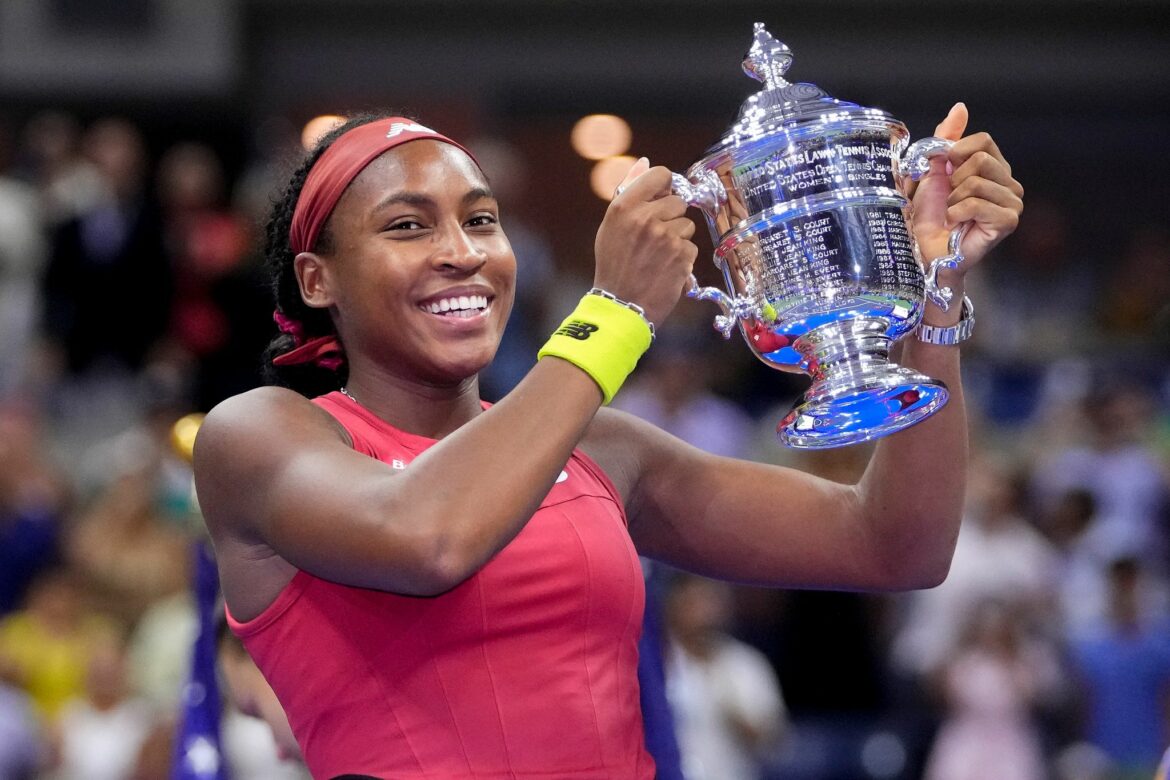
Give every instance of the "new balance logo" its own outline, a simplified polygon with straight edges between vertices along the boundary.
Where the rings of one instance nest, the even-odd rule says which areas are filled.
[[[435,132],[429,128],[416,123],[408,123],[397,122],[392,123],[385,137],[389,139],[397,136],[404,132],[422,133],[426,133],[430,134]]]
[[[591,334],[599,330],[599,326],[594,324],[581,321],[574,320],[562,326],[555,334],[566,336],[574,339],[583,341],[589,338]]]

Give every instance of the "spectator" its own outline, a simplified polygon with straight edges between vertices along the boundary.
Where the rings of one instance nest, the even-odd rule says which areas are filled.
[[[85,135],[85,150],[102,177],[105,189],[102,201],[79,216],[62,224],[53,237],[52,250],[45,284],[47,332],[62,348],[68,372],[74,376],[95,368],[138,369],[166,327],[172,285],[165,258],[157,209],[147,190],[148,161],[139,129],[127,120],[109,118],[97,122]],[[126,296],[131,290],[140,291],[131,306]]]
[[[1086,701],[1085,728],[1087,739],[1105,751],[1114,762],[1118,778],[1149,778],[1155,770],[1170,732],[1170,720],[1167,715],[1170,704],[1170,623],[1164,614],[1155,615],[1144,614],[1141,608],[1141,591],[1148,577],[1137,557],[1125,556],[1113,561],[1108,570],[1109,598],[1109,616],[1097,630],[1072,639],[1072,655],[1083,686]]]
[[[54,228],[65,222],[87,213],[97,206],[104,196],[105,187],[102,175],[95,164],[84,156],[81,149],[81,126],[74,115],[60,110],[46,110],[35,115],[25,124],[20,160],[23,176],[37,189],[47,226]]]
[[[1032,423],[1038,413],[1043,413],[1042,393],[1054,368],[1059,369],[1062,360],[1090,355],[1102,339],[1090,316],[1100,291],[1099,272],[1074,227],[1068,206],[1054,198],[1029,194],[1028,217],[1022,221],[1013,241],[997,248],[997,262],[984,266],[975,281],[982,280],[991,290],[972,292],[972,297],[981,302],[980,316],[996,327],[981,330],[973,338],[980,351],[971,368],[987,368],[985,411],[1000,424]]]
[[[55,735],[57,763],[57,777],[67,780],[75,778],[89,780],[120,780],[127,777],[136,765],[139,752],[155,721],[154,714],[146,701],[131,695],[127,685],[125,651],[121,638],[112,634],[101,639],[91,650],[89,659],[84,693],[65,704],[56,723]]]
[[[170,147],[160,159],[158,181],[167,247],[176,287],[169,329],[171,339],[183,358],[195,364],[195,401],[200,408],[209,408],[227,396],[260,384],[257,356],[267,343],[272,320],[260,315],[268,296],[254,249],[255,238],[246,219],[227,203],[227,175],[217,152],[203,143],[183,142]]]
[[[1010,605],[991,600],[980,603],[971,614],[960,642],[941,666],[937,683],[945,705],[945,716],[929,757],[924,776],[927,780],[1045,780],[1046,776],[1042,742],[1035,714],[1036,707],[1060,691],[1060,669],[1056,649],[1044,641],[1027,638],[1025,623]]]
[[[42,429],[35,411],[29,406],[14,403],[0,406],[0,617],[15,609],[22,600],[29,585],[39,573],[58,562],[60,523],[68,505],[69,491],[64,477],[50,460],[46,431]]]
[[[50,724],[55,721],[65,703],[84,693],[87,670],[95,648],[113,630],[110,622],[89,609],[82,596],[83,590],[76,575],[67,569],[57,568],[41,574],[30,589],[25,607],[0,621],[0,679],[13,683],[28,693],[40,715]]]
[[[776,674],[762,652],[727,634],[731,613],[731,593],[727,584],[681,573],[673,583],[665,603],[669,638],[666,670],[667,692],[673,708],[684,772],[688,780],[751,779],[761,777],[770,752],[775,748],[785,722],[785,708]]]
[[[151,469],[119,476],[72,525],[65,541],[66,556],[88,583],[92,596],[106,612],[120,617],[128,624],[135,622],[151,603],[189,587],[188,541],[186,535],[174,525],[168,523],[158,502],[157,482]]]
[[[1071,489],[1085,489],[1092,495],[1096,508],[1095,520],[1087,531],[1087,541],[1101,558],[1111,557],[1121,551],[1142,549],[1146,564],[1161,567],[1167,547],[1167,533],[1163,519],[1167,498],[1166,468],[1148,439],[1156,427],[1154,413],[1156,408],[1151,393],[1139,386],[1118,383],[1111,386],[1102,386],[1085,401],[1085,440],[1056,452],[1036,465],[1031,485],[1043,511],[1048,511]]]

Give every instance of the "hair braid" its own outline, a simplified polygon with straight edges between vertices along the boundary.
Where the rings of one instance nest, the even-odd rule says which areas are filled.
[[[302,299],[294,268],[294,255],[290,246],[290,229],[296,205],[310,170],[328,147],[339,137],[352,128],[394,115],[390,112],[354,114],[344,123],[323,136],[292,175],[284,191],[274,203],[266,227],[265,267],[276,310],[303,324],[306,339],[335,333],[335,327],[327,310],[309,307]],[[290,388],[310,398],[342,387],[348,376],[348,364],[332,370],[313,364],[275,366],[272,359],[291,350],[296,346],[291,335],[280,332],[269,344],[262,357],[262,371],[266,382]],[[332,240],[328,220],[320,232],[314,248],[319,251],[330,252]]]

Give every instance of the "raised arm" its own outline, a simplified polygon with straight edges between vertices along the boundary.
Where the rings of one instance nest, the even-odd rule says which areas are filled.
[[[930,419],[881,440],[859,484],[841,485],[788,469],[709,456],[631,418],[613,414],[600,417],[590,440],[599,442],[600,457],[611,459],[628,489],[632,533],[641,553],[712,576],[776,585],[858,589],[898,589],[934,586],[946,577],[957,536],[965,488],[967,463],[967,428],[957,346],[936,346],[908,337],[900,362],[945,382],[952,393],[948,404]],[[941,159],[915,191],[913,228],[925,257],[944,256],[950,227],[965,220],[972,223],[963,244],[966,262],[942,282],[954,288],[956,302],[963,294],[962,276],[1015,227],[1022,209],[1022,190],[994,142],[985,133],[959,139],[948,156],[949,176]],[[966,108],[956,105],[935,133],[957,140],[966,126]],[[961,315],[957,303],[946,313],[929,304],[924,321],[937,326],[952,326]],[[634,443],[620,453],[608,447],[611,439]]]

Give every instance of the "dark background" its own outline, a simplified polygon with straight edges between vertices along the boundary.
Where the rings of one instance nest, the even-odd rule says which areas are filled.
[[[160,0],[6,0],[0,6],[0,115],[15,123],[43,107],[66,107],[83,119],[123,112],[142,125],[155,151],[184,138],[213,142],[231,169],[239,169],[263,144],[255,130],[276,116],[298,125],[312,115],[376,106],[400,108],[457,137],[497,132],[521,145],[533,164],[525,215],[548,224],[559,262],[575,267],[589,263],[590,236],[605,206],[588,191],[588,165],[568,148],[568,131],[579,116],[598,111],[626,116],[635,131],[632,152],[680,169],[697,159],[733,120],[739,105],[756,87],[738,69],[757,20],[792,48],[796,58],[789,77],[817,84],[836,97],[885,109],[904,121],[914,136],[927,135],[956,99],[969,104],[972,128],[992,131],[1032,197],[1070,197],[1086,246],[1103,255],[1128,226],[1164,218],[1162,186],[1170,170],[1165,148],[1170,110],[1170,12],[1159,0],[1017,0],[1013,2],[860,2],[849,0],[766,2],[507,0],[475,3],[453,0],[406,3],[369,0],[214,0],[185,4]]]

